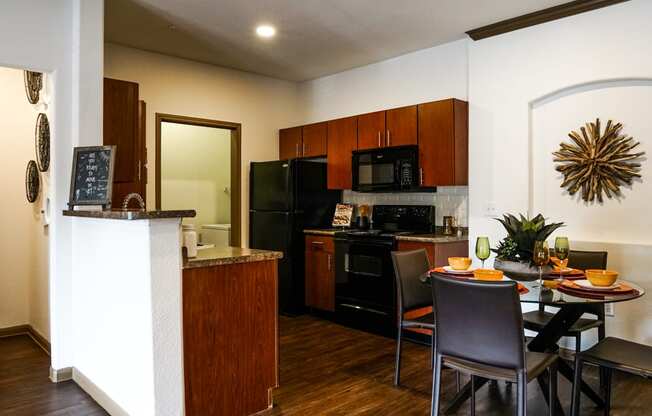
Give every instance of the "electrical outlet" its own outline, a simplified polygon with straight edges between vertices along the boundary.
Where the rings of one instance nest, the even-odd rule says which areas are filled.
[[[615,315],[615,304],[613,303],[606,303],[605,306],[605,315],[608,316],[614,317]]]
[[[486,217],[495,218],[497,215],[498,209],[497,211],[496,203],[491,201],[485,204],[485,208],[484,213]]]

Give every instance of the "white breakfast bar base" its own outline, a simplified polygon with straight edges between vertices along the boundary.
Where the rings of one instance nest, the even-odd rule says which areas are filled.
[[[182,261],[180,245],[180,218],[120,220],[116,219],[71,217],[74,238],[72,264],[73,276],[74,365],[73,378],[102,406],[112,414],[142,416],[178,416],[184,414],[184,398],[181,291]]]

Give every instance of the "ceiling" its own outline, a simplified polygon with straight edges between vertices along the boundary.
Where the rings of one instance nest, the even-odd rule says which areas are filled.
[[[193,60],[294,81],[309,80],[463,38],[468,30],[564,3],[569,0],[273,0],[107,0],[105,8],[105,41]],[[255,27],[261,23],[268,23],[277,27],[277,35],[271,39],[260,39],[255,34]]]

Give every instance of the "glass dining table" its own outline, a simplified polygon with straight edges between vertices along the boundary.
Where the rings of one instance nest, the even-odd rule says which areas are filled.
[[[574,291],[568,291],[563,288],[542,286],[536,281],[523,281],[514,278],[528,290],[521,291],[520,302],[558,308],[549,322],[528,342],[527,347],[529,351],[554,353],[558,351],[558,342],[581,317],[587,310],[587,305],[614,303],[630,301],[640,298],[645,294],[645,290],[639,286],[630,282],[625,283],[633,289],[623,294],[613,295],[581,295]],[[471,384],[469,381],[449,403],[445,411],[446,414],[455,412],[464,401],[470,397]],[[582,379],[581,391],[601,408],[604,407],[603,399]],[[565,361],[560,359],[558,372],[572,383],[574,378],[574,368]],[[538,382],[547,402],[548,396],[547,376],[538,377]],[[488,380],[479,378],[474,385],[476,390],[483,386]],[[563,410],[558,400],[555,404],[557,414],[564,415]],[[450,274],[440,273],[438,274],[450,277]],[[429,286],[429,278],[423,282]]]

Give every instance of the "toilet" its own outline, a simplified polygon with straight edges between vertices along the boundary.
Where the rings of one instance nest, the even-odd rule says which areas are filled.
[[[205,224],[201,226],[201,243],[204,245],[212,244],[216,246],[229,246],[230,244],[231,224]]]

